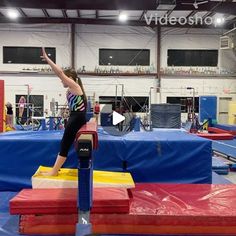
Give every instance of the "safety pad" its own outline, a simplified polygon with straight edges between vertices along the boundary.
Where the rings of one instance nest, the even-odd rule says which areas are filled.
[[[196,133],[196,135],[200,137],[209,139],[214,140],[233,140],[234,138],[235,137],[231,134],[227,133],[214,133],[216,134],[208,133]]]
[[[213,141],[212,144],[212,149],[218,153],[220,153],[227,157],[229,157],[231,159],[236,159],[236,153],[235,148],[236,150],[236,139],[232,140],[217,141]]]
[[[236,235],[236,185],[213,185],[199,184],[195,185],[191,184],[137,184],[136,188],[131,190],[132,196],[130,210],[130,214],[91,214],[91,222],[93,226],[93,233],[108,234],[185,234],[190,235],[198,234],[203,235],[207,234],[216,235]],[[74,233],[75,227],[77,220],[77,215],[43,215],[35,216],[21,216],[20,225],[20,232],[30,234],[42,234],[49,233],[53,234]],[[69,232],[64,232],[67,226]]]
[[[158,129],[151,132],[131,132],[123,136],[113,136],[101,131],[99,133],[99,148],[93,154],[93,164],[94,170],[127,172],[131,173],[132,177],[136,183],[152,182],[167,183],[196,183],[200,184],[205,183],[209,184],[212,183],[211,161],[212,151],[212,141],[210,140],[197,137],[181,130]],[[52,131],[48,132],[42,131],[28,131],[26,132],[9,132],[0,134],[0,148],[1,152],[0,165],[0,191],[19,191],[25,188],[32,188],[31,182],[31,178],[42,163],[46,166],[51,166],[58,154],[58,149],[64,131]],[[73,147],[71,147],[64,168],[77,168],[78,164],[78,156]],[[8,163],[13,163],[10,169]]]
[[[78,170],[76,169],[72,169],[64,168],[60,169],[58,176],[46,176],[40,175],[40,172],[43,172],[51,170],[51,167],[48,167],[40,166],[32,178],[32,187],[33,189],[42,188],[78,188]],[[124,172],[117,172],[99,171],[95,171],[97,170],[93,171],[93,183],[94,187],[109,187],[134,188],[135,186],[133,179],[130,173]]]
[[[217,133],[228,133],[234,135],[236,135],[236,125],[219,124],[218,124],[214,124],[213,127],[208,127],[208,131],[210,132]]]
[[[217,174],[226,175],[229,173],[229,165],[225,164],[225,162],[220,158],[216,156],[213,156],[212,159],[212,170],[216,172]]]
[[[20,193],[10,200],[10,214],[68,214],[77,213],[77,193],[76,189],[23,189]],[[127,189],[121,188],[93,188],[93,204],[92,213],[125,213],[129,212],[130,200],[128,194]]]

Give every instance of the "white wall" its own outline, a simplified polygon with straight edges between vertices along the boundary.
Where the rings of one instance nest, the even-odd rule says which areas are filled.
[[[99,48],[129,49],[150,49],[150,63],[156,67],[156,33],[148,31],[145,27],[118,26],[84,25],[78,25],[77,30],[77,62],[78,68],[85,66],[87,71],[94,71],[95,67],[99,66]],[[133,66],[129,67],[125,67],[121,68],[125,71],[127,70],[133,72],[134,68]]]
[[[107,26],[78,25],[76,29],[76,64],[77,69],[84,65],[87,71],[93,71],[98,64],[98,48],[143,48],[151,50],[151,63],[156,64],[156,34],[143,27]],[[57,54],[56,58],[57,62],[60,66],[69,66],[71,63],[70,52],[71,48],[70,29],[70,25],[12,25],[0,24],[0,56],[2,53],[2,46],[35,46],[56,47]],[[185,88],[190,86],[196,89],[197,95],[206,95],[229,96],[236,99],[234,94],[224,94],[224,89],[229,89],[233,92],[236,92],[236,82],[235,78],[215,77],[210,78],[204,77],[180,77],[182,76],[170,77],[164,76],[161,80],[161,94],[152,92],[152,102],[166,102],[166,96],[190,96],[189,92]],[[44,95],[45,101],[45,108],[49,110],[49,103],[53,97],[62,105],[66,102],[64,95],[65,91],[61,85],[60,81],[54,75],[18,74],[0,74],[0,79],[5,80],[6,87],[5,100],[14,103],[16,94],[26,93],[26,89],[25,84],[29,84],[32,88],[32,94],[39,95]],[[215,30],[179,29],[171,28],[163,28],[161,38],[161,67],[167,67],[167,49],[175,49],[182,48],[191,49],[219,49],[219,38],[222,32]],[[154,77],[91,77],[82,76],[88,96],[92,96],[95,92],[96,99],[100,96],[114,96],[116,85],[124,83],[125,95],[130,96],[148,96],[151,87],[156,87],[157,82]],[[19,71],[26,67],[32,68],[36,65],[8,65],[2,63],[2,57],[0,57],[0,71]],[[236,68],[233,55],[226,64]],[[223,65],[226,62],[220,52],[219,65]],[[128,70],[132,72],[133,67],[127,67],[123,70]],[[119,86],[118,94],[122,92]]]
[[[2,55],[3,46],[20,46],[51,47],[56,47],[56,62],[60,65],[65,67],[70,65],[70,50],[71,46],[70,33],[70,25],[46,25],[38,24],[40,25],[16,24],[0,24],[0,55]],[[0,56],[0,71],[20,71],[24,68],[28,68],[32,69],[36,67],[38,68],[47,67],[44,65],[36,65],[28,64],[30,65],[14,64],[3,64],[3,58],[4,57]]]
[[[219,118],[219,113],[220,111],[219,106],[219,102],[220,98],[232,98],[232,100],[236,100],[236,83],[235,78],[229,77],[192,77],[191,80],[187,78],[170,76],[164,76],[161,81],[161,92],[159,96],[157,96],[158,102],[162,103],[166,103],[168,97],[193,97],[193,90],[187,90],[187,87],[191,87],[194,88],[196,97],[203,96],[208,96],[210,95],[217,96],[217,118]],[[182,114],[182,121],[185,121],[187,118],[187,114]],[[228,108],[225,109],[228,110]],[[226,123],[228,122],[223,122]]]
[[[19,75],[21,74],[8,74],[2,75],[1,74],[0,79],[5,81],[5,101],[7,102],[11,102],[15,108],[15,96],[21,94],[25,94],[26,96],[28,91],[27,84],[32,89],[30,94],[33,95],[43,95],[44,97],[44,112],[46,108],[48,110],[50,110],[50,103],[53,97],[60,105],[62,105],[66,104],[65,92],[66,92],[58,78],[55,76],[46,76],[28,75],[24,73],[25,74]]]

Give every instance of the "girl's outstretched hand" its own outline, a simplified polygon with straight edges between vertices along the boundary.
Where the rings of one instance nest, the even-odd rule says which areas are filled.
[[[44,46],[42,49],[42,56],[40,56],[42,60],[43,61],[47,61],[48,57],[47,53],[46,52]]]

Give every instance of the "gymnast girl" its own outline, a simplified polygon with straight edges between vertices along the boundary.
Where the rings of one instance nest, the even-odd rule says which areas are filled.
[[[64,88],[67,88],[66,96],[70,113],[64,133],[61,141],[60,150],[53,167],[49,172],[44,172],[40,174],[50,176],[56,176],[61,168],[65,162],[70,148],[73,143],[75,138],[78,131],[86,122],[86,112],[87,100],[85,92],[80,78],[77,77],[75,70],[70,69],[64,70],[64,71],[49,58],[44,48],[42,48],[42,57],[41,55],[42,60],[46,61],[61,81]]]

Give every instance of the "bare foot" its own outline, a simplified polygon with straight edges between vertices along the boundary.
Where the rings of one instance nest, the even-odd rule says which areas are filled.
[[[57,176],[58,174],[59,173],[52,170],[49,171],[41,171],[37,174],[44,176]]]

